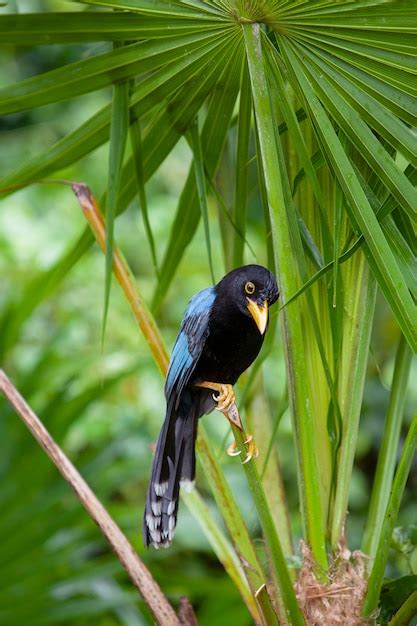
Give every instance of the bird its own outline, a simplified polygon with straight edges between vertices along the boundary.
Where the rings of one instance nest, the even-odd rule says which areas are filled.
[[[230,408],[236,405],[233,387],[239,377],[253,362],[261,349],[268,324],[268,309],[279,297],[277,282],[273,274],[262,265],[249,264],[230,271],[214,286],[203,289],[193,296],[187,306],[172,352],[165,383],[166,415],[156,444],[143,519],[143,540],[145,547],[166,548],[172,544],[177,519],[180,488],[190,492],[194,485],[196,468],[195,445],[199,418],[213,410],[217,406],[232,422]],[[252,441],[249,457],[258,452]]]

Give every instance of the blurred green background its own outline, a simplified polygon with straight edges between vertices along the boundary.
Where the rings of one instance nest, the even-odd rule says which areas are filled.
[[[58,288],[20,324],[15,305],[24,304],[35,280],[69,249],[86,227],[84,218],[69,187],[56,184],[36,184],[3,200],[0,215],[0,343],[1,365],[90,484],[140,554],[169,598],[176,602],[182,594],[190,597],[202,625],[251,624],[250,618],[197,523],[183,504],[174,545],[168,552],[145,551],[141,545],[140,525],[151,458],[150,444],[155,441],[164,415],[163,383],[117,284],[113,284],[104,347],[101,343],[104,275],[104,257],[96,245],[79,261]],[[131,626],[151,623],[150,615],[100,534],[26,428],[4,401],[0,398],[0,624],[90,624],[92,619],[100,626],[123,624]],[[350,548],[359,547],[387,402],[398,329],[381,297],[371,347],[357,458],[352,482],[348,528]],[[105,90],[67,102],[0,119],[0,168],[5,175],[30,155],[42,155],[42,149],[81,123],[110,100],[110,91]],[[163,255],[177,203],[192,158],[187,144],[181,141],[146,187],[149,212],[159,260]],[[202,224],[187,251],[157,317],[168,347],[172,345],[189,296],[211,283]],[[5,85],[80,58],[80,46],[51,46],[15,49],[2,47],[0,54],[0,85]],[[148,303],[157,283],[138,205],[134,204],[116,222],[115,236],[129,263]],[[412,471],[402,507],[389,572],[394,576],[417,572],[417,500],[417,471]],[[213,414],[204,421],[252,534],[258,534],[256,517],[240,463],[226,456],[226,444],[232,440],[222,416]],[[276,445],[291,511],[291,521],[295,536],[300,536],[296,475],[289,411],[281,418]],[[85,181],[98,199],[105,190],[109,154],[104,146],[75,167],[60,172],[62,178]],[[273,415],[285,390],[283,354],[279,330],[264,373]],[[246,261],[266,263],[262,212],[258,196],[253,194],[249,208],[248,239],[257,256],[247,252]],[[225,272],[219,231],[222,211],[212,197],[210,211],[216,280]],[[417,365],[414,361],[404,420],[406,429],[417,400]],[[198,486],[216,515],[202,472],[198,472]],[[227,149],[219,177],[227,196],[228,162]],[[40,10],[46,3],[18,3],[21,10]],[[107,49],[103,44],[85,46],[84,56]],[[63,4],[47,3],[48,9],[61,8]]]

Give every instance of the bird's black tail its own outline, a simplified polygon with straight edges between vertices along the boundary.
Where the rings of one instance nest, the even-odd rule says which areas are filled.
[[[178,407],[168,406],[166,416],[157,442],[145,508],[143,524],[143,540],[146,547],[151,544],[156,548],[166,548],[171,544],[175,529],[177,517],[179,492],[180,486],[185,490],[190,491],[194,485],[195,473],[195,441],[197,432],[198,416],[198,400],[192,392],[184,392]]]

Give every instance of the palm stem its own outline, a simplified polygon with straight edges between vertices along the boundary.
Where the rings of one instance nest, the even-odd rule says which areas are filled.
[[[299,479],[303,519],[306,537],[317,563],[323,570],[327,570],[327,562],[318,466],[316,454],[313,417],[309,400],[306,396],[305,382],[308,378],[299,305],[296,301],[285,309],[283,317],[289,390],[294,428],[299,454]],[[259,24],[243,24],[243,30],[252,88],[260,150],[264,174],[275,252],[283,302],[298,289],[298,278],[295,270],[297,263],[292,254],[292,246],[280,174],[280,165],[277,152],[276,139],[268,85],[265,71]]]
[[[375,557],[368,583],[368,589],[363,608],[363,616],[369,616],[377,607],[390,547],[392,533],[395,526],[403,493],[417,446],[417,412],[413,418],[406,438],[404,444],[402,452],[395,475],[390,496],[382,525]]]
[[[272,517],[268,501],[255,463],[251,460],[243,465],[262,529],[271,557],[275,575],[278,583],[287,618],[292,626],[297,626],[306,625],[296,598],[291,579],[277,532],[276,526]],[[236,442],[243,458],[247,451],[245,441],[245,434],[237,427],[232,424],[232,427]]]
[[[336,491],[332,515],[331,530],[331,541],[333,549],[336,548],[342,534],[347,510],[352,471],[354,460],[359,424],[370,339],[374,313],[376,290],[376,282],[370,271],[364,256],[360,255],[352,265],[349,288],[345,289],[350,300],[345,304],[349,309],[349,322],[345,322],[343,331],[344,353],[342,357],[342,363],[340,379],[340,402],[343,415],[343,425],[342,442],[338,460],[337,469]]]
[[[384,432],[379,453],[366,527],[364,533],[362,547],[363,551],[372,558],[375,557],[381,531],[384,515],[391,490],[397,454],[409,375],[412,358],[412,353],[404,337],[401,336],[397,351],[389,403]]]
[[[265,584],[267,578],[263,572],[257,555],[249,535],[247,527],[241,515],[234,496],[214,455],[204,425],[200,424],[196,447],[204,474],[211,488],[216,502],[224,517],[225,522],[233,542],[241,556],[241,560],[250,587],[254,596],[258,597],[257,593]],[[271,602],[264,600],[263,612],[270,620],[273,612]]]

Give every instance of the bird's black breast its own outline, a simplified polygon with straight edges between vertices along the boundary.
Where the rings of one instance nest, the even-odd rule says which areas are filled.
[[[240,375],[250,366],[260,351],[263,341],[263,337],[252,319],[233,307],[228,308],[216,302],[211,311],[208,328],[208,333],[205,344],[193,374],[193,382],[206,381],[228,384],[235,384]]]

